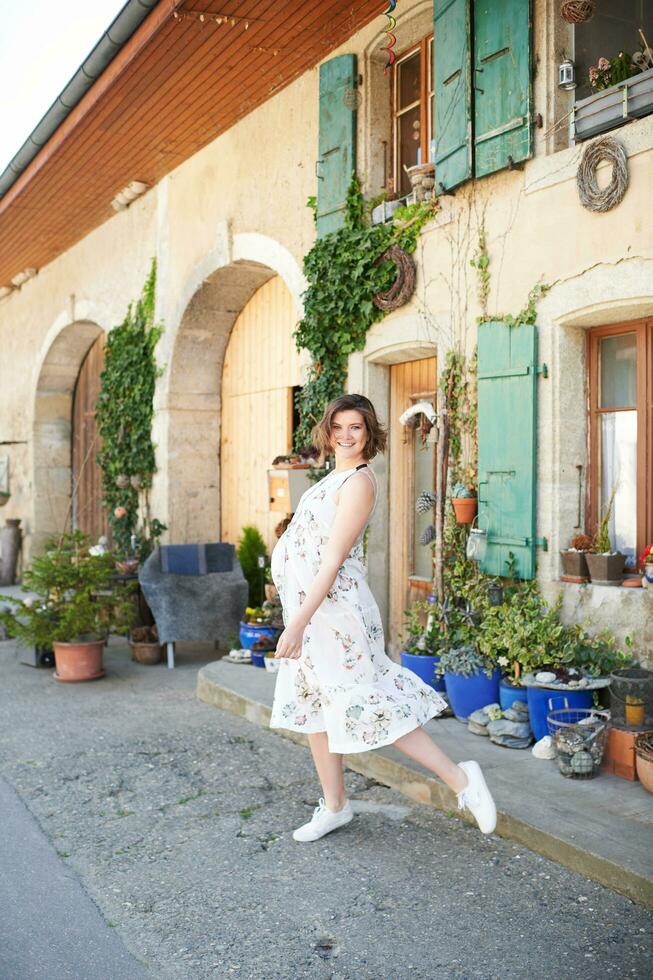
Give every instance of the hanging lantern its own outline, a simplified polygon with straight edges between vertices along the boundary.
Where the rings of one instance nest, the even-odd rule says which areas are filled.
[[[480,563],[484,560],[487,550],[487,530],[476,528],[471,528],[467,542],[466,551],[466,555],[469,560],[475,561]]]
[[[567,91],[572,90],[576,87],[575,70],[575,65],[569,58],[559,64],[559,74],[558,87],[563,90]]]
[[[499,606],[503,604],[504,598],[504,590],[503,585],[500,580],[496,579],[488,585],[488,593],[490,606]]]

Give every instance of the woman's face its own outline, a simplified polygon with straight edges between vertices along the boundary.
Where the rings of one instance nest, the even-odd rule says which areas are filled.
[[[368,435],[364,419],[361,413],[353,409],[339,411],[333,416],[331,428],[332,447],[336,457],[345,461],[349,459],[354,460],[362,456],[367,441]]]

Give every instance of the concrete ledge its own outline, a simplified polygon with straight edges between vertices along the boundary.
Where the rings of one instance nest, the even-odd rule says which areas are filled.
[[[565,780],[552,763],[534,759],[530,752],[502,749],[471,733],[455,719],[430,722],[426,727],[446,752],[458,759],[475,757],[490,774],[498,811],[497,833],[653,909],[653,864],[650,845],[653,816],[653,798],[641,787],[606,775],[590,781]],[[269,728],[275,675],[259,669],[218,660],[199,670],[196,693],[200,700],[242,717],[262,727]],[[435,777],[391,746],[346,756],[347,767],[395,789],[412,800],[458,814],[456,796]],[[308,738],[302,734],[274,728],[271,732],[308,747]],[[596,802],[606,796],[603,807]]]

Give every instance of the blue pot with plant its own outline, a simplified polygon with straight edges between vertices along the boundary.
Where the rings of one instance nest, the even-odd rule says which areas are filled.
[[[458,720],[467,722],[469,715],[491,703],[499,702],[499,689],[501,672],[477,650],[474,645],[461,647],[453,647],[441,653],[438,669],[444,676],[445,686],[451,707]]]
[[[400,658],[401,666],[410,670],[436,691],[445,692],[445,685],[442,676],[437,673],[442,636],[431,613],[431,603],[418,599],[405,614],[405,630]]]

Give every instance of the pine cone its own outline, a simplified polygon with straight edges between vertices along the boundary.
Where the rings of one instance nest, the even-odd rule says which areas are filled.
[[[419,514],[424,513],[434,508],[437,502],[437,495],[431,491],[424,491],[419,494],[416,503],[416,512]]]
[[[422,533],[420,537],[420,544],[427,545],[431,543],[435,540],[436,534],[436,530],[434,525],[428,525]]]

